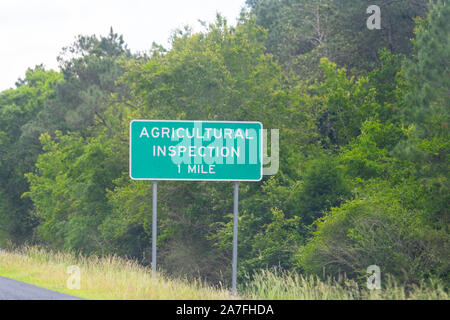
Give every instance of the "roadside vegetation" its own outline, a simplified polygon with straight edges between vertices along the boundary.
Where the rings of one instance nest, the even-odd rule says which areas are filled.
[[[174,280],[159,272],[157,279],[152,276],[152,270],[141,265],[137,262],[114,256],[107,256],[100,258],[96,256],[85,257],[81,255],[75,255],[68,253],[54,252],[36,248],[24,248],[13,252],[1,251],[0,256],[0,275],[6,277],[32,284],[49,289],[88,299],[149,299],[153,300],[164,299],[230,299],[228,291],[215,288],[201,281],[189,281],[185,279],[178,279]],[[71,274],[67,272],[69,266],[76,266],[80,268],[80,289],[68,289],[67,282]]]
[[[245,279],[239,285],[238,296],[232,297],[229,291],[220,284],[212,285],[200,280],[176,279],[159,272],[157,278],[153,278],[151,269],[144,267],[137,262],[114,256],[99,257],[95,256],[86,257],[67,253],[54,252],[34,247],[27,247],[13,251],[0,250],[0,275],[53,290],[88,299],[125,299],[178,300],[241,299],[270,300],[342,300],[367,299],[371,300],[384,299],[402,300],[407,299],[423,300],[450,299],[442,284],[435,282],[423,283],[407,288],[402,286],[392,278],[383,279],[383,286],[381,290],[367,290],[363,282],[343,278],[322,280],[314,275],[304,276],[289,272],[278,272],[274,270],[262,270],[250,278]],[[68,268],[74,265],[79,266],[81,273],[80,289],[68,289],[66,281],[69,277]]]

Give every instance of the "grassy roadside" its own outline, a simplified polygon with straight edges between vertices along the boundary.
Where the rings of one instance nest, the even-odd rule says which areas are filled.
[[[148,268],[143,267],[134,262],[111,256],[103,258],[75,256],[67,253],[57,253],[35,248],[25,248],[20,251],[12,252],[0,251],[0,276],[6,277],[75,296],[90,299],[187,299],[229,299],[230,297],[226,290],[219,290],[198,281],[177,280],[169,279],[162,274],[155,279]],[[66,273],[68,267],[74,265],[79,266],[81,273],[80,289],[68,289],[66,283],[70,275]]]
[[[315,276],[304,276],[294,273],[276,273],[267,270],[263,270],[250,282],[245,290],[246,297],[250,299],[261,299],[274,300],[278,299],[289,300],[449,300],[450,296],[441,283],[435,282],[422,283],[419,285],[412,285],[408,289],[398,284],[395,280],[388,276],[382,278],[382,290],[369,290],[366,288],[365,279],[359,283],[355,281],[347,279],[343,277],[337,280],[328,279],[322,280]]]
[[[199,281],[189,281],[185,279],[171,279],[161,274],[155,279],[148,268],[141,266],[135,262],[111,256],[105,258],[76,256],[66,253],[57,253],[35,248],[25,248],[16,252],[0,251],[0,276],[6,277],[36,285],[53,290],[88,299],[155,299],[203,300],[214,299],[223,300],[231,298],[227,289],[219,289]],[[240,290],[241,296],[246,299],[262,299],[305,300],[325,299],[342,300],[365,299],[392,299],[396,300],[411,299],[438,299],[449,300],[449,295],[442,285],[438,283],[431,283],[415,286],[407,290],[391,279],[384,279],[383,290],[370,291],[353,281],[342,279],[338,281],[329,280],[323,281],[313,276],[306,277],[297,274],[279,273],[265,270],[256,275],[252,280],[248,279],[246,286]],[[81,286],[80,290],[67,288],[66,282],[70,274],[66,273],[68,266],[77,265],[81,271]]]

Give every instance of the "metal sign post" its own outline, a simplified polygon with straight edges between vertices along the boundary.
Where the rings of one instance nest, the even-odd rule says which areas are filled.
[[[153,276],[156,276],[156,253],[157,231],[157,181],[153,181],[153,191],[152,202],[153,202],[152,209],[152,262]]]
[[[232,293],[233,297],[236,293],[237,273],[237,252],[238,230],[238,200],[239,182],[235,180],[234,185],[234,207],[233,214],[234,212],[233,223],[233,244],[232,277]]]

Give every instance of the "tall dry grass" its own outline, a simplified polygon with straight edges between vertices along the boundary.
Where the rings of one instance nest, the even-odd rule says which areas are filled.
[[[67,253],[55,252],[34,247],[30,247],[12,251],[0,251],[0,275],[54,290],[89,299],[149,299],[206,300],[210,299],[221,300],[232,298],[227,289],[214,287],[200,280],[174,279],[159,272],[157,278],[153,277],[150,269],[138,264],[136,261],[128,260],[114,256],[101,257],[93,256],[89,257]],[[306,276],[295,273],[262,270],[245,281],[241,281],[239,290],[240,296],[233,298],[277,300],[319,300],[390,299],[397,300],[412,299],[416,300],[429,299],[449,300],[448,289],[438,282],[421,283],[406,289],[391,278],[382,279],[383,283],[383,289],[371,291],[355,281],[343,278],[335,280],[330,279],[322,280],[315,276]],[[68,289],[66,283],[69,276],[67,268],[73,265],[79,266],[81,273],[81,289]]]
[[[342,277],[338,279],[330,279],[322,280],[318,277],[313,275],[305,276],[297,273],[289,272],[279,272],[270,270],[263,270],[253,276],[241,293],[251,299],[286,300],[405,300],[409,299],[414,300],[448,300],[449,296],[448,291],[443,284],[436,281],[423,282],[419,285],[413,285],[408,288],[401,285],[391,277],[382,278],[382,290],[369,290],[363,282],[359,282]]]
[[[136,261],[128,260],[114,256],[103,257],[75,255],[67,253],[55,252],[37,248],[25,248],[12,252],[3,250],[0,254],[0,275],[69,294],[89,299],[181,299],[185,300],[196,299],[230,299],[227,290],[215,288],[199,280],[189,281],[185,279],[170,279],[160,272],[155,279],[150,269],[139,265]],[[66,283],[70,275],[66,273],[68,267],[74,265],[79,266],[81,273],[80,289],[68,289]]]

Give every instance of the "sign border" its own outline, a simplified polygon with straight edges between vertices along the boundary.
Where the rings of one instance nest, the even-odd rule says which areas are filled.
[[[133,180],[137,181],[141,180],[160,181],[206,181],[204,182],[213,181],[228,181],[257,182],[262,180],[264,176],[263,173],[263,124],[258,121],[229,121],[189,120],[166,120],[136,119],[130,121],[129,134],[130,135],[129,142],[129,177]],[[261,126],[260,133],[260,161],[261,165],[260,172],[260,179],[205,179],[191,178],[193,179],[184,178],[180,179],[176,178],[136,178],[132,177],[132,154],[131,150],[132,140],[132,122],[187,122],[218,123],[245,123],[258,124]]]

